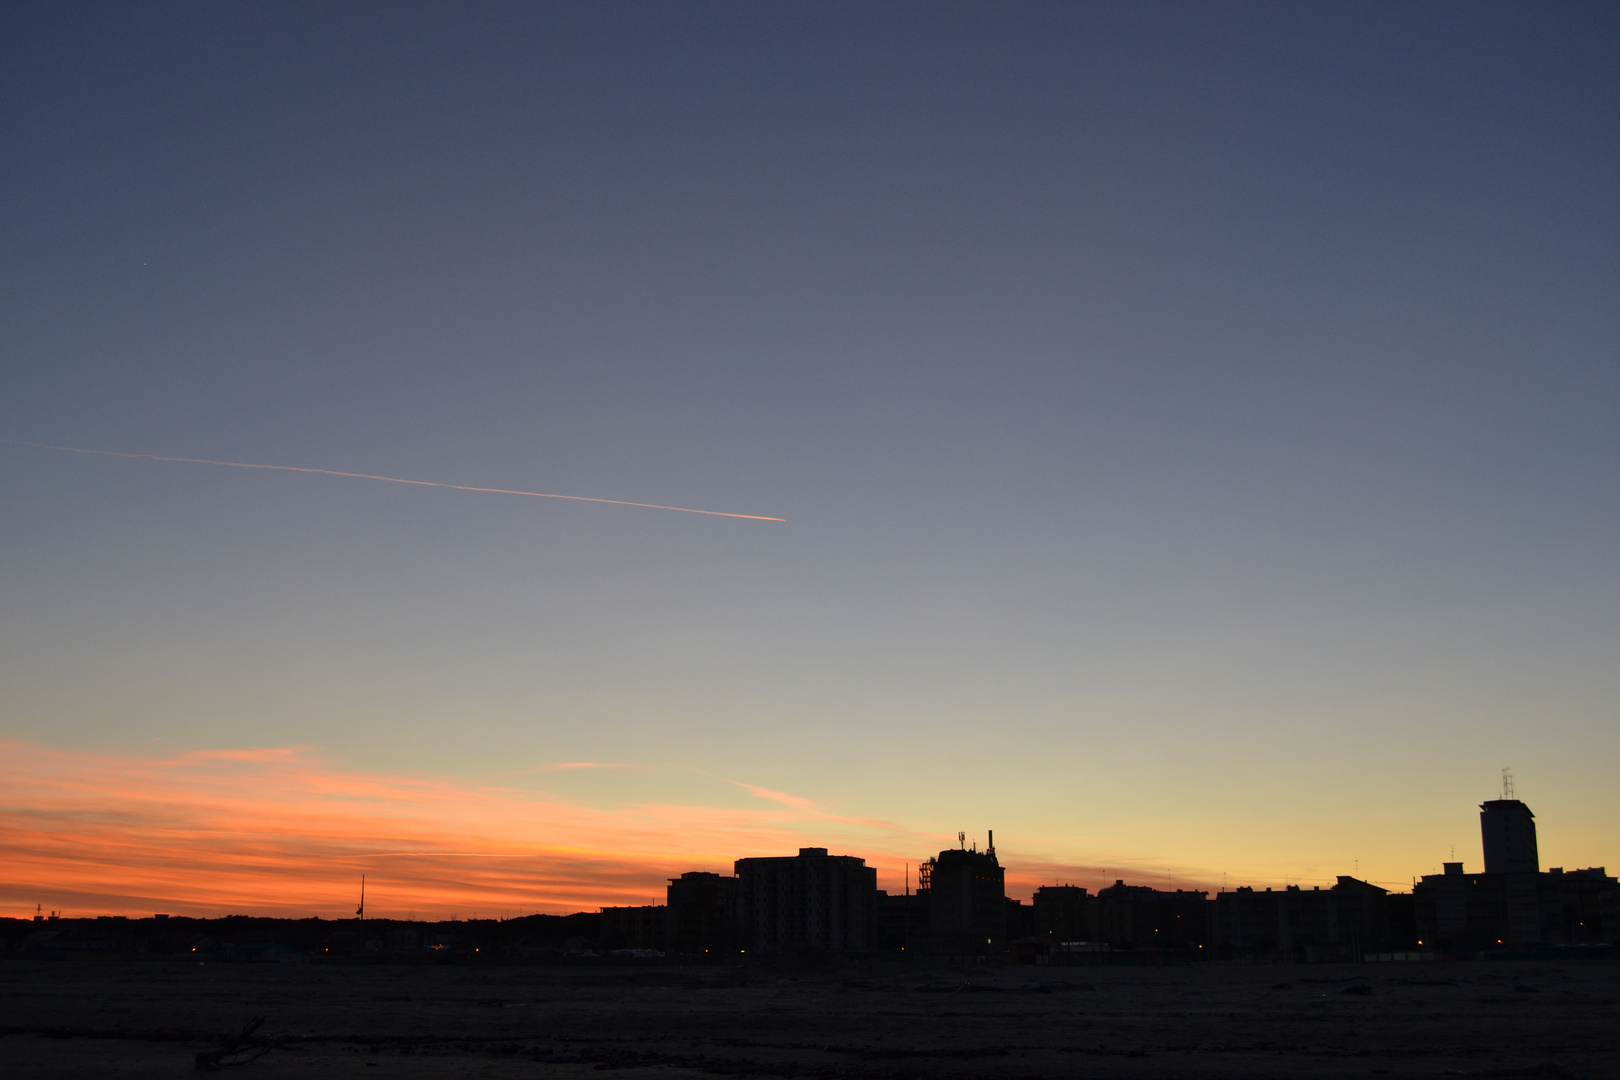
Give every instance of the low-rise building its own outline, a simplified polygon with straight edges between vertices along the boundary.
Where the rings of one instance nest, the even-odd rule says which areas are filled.
[[[1331,888],[1290,886],[1283,890],[1243,888],[1215,895],[1211,925],[1211,944],[1219,948],[1251,954],[1273,953],[1300,959],[1356,958],[1368,951],[1386,951],[1405,942],[1395,941],[1388,890],[1343,874]]]
[[[891,895],[880,889],[877,894],[876,943],[878,948],[905,951],[924,950],[929,940],[930,929],[929,906],[930,895],[927,891]]]
[[[1130,886],[1117,879],[1115,885],[1099,890],[1096,899],[1098,939],[1117,947],[1195,948],[1207,943],[1209,935],[1209,921],[1206,892],[1190,890],[1161,891],[1145,886]]]
[[[1033,937],[1042,942],[1072,942],[1091,941],[1097,939],[1096,903],[1085,888],[1069,885],[1050,885],[1037,888],[1032,898]]]
[[[601,909],[599,940],[604,949],[639,949],[662,950],[666,947],[666,938],[668,909],[663,904],[625,907],[605,907]]]
[[[696,955],[735,952],[738,948],[737,879],[710,872],[689,872],[670,880],[667,890],[667,947],[674,952]]]

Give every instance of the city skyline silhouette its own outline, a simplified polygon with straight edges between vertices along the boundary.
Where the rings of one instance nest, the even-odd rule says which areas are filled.
[[[577,910],[658,900],[671,878],[818,846],[864,859],[887,891],[970,822],[996,829],[1008,886],[1026,899],[1044,884],[1333,889],[1341,874],[1397,891],[1459,859],[1475,873],[1476,811],[1509,763],[1540,825],[1542,866],[1620,866],[1620,724],[1620,424],[1620,222],[1614,5],[748,4],[59,4],[19,0],[0,19],[0,819],[0,912],[346,914],[366,874],[366,913]]]

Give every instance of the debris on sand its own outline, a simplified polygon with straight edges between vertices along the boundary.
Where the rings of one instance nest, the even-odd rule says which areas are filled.
[[[257,1059],[283,1043],[285,1037],[255,1038],[255,1034],[265,1022],[265,1017],[256,1017],[249,1020],[238,1035],[224,1039],[216,1049],[197,1052],[194,1062],[195,1070],[212,1071],[246,1064]]]

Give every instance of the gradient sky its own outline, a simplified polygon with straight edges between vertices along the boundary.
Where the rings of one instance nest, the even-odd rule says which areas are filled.
[[[0,438],[136,453],[270,463],[778,516],[783,524],[0,445],[0,840],[0,909],[348,912],[359,870],[376,876],[379,913],[571,909],[658,899],[664,875],[817,842],[872,859],[886,888],[960,831],[995,838],[1022,895],[1041,880],[1320,885],[1345,872],[1400,886],[1452,856],[1479,866],[1477,807],[1509,765],[1539,820],[1543,866],[1620,866],[1620,9],[1612,4],[5,4],[0,20]]]

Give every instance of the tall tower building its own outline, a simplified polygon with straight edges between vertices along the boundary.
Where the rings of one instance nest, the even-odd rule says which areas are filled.
[[[1505,798],[1482,803],[1480,816],[1485,868],[1486,874],[1539,873],[1539,865],[1534,816],[1526,804],[1516,799]]]
[[[1002,944],[1006,938],[1005,870],[998,863],[991,834],[987,850],[982,853],[964,848],[943,850],[930,863],[930,909],[932,934],[936,948],[982,952]]]
[[[876,946],[877,912],[876,870],[857,857],[829,855],[826,848],[801,848],[797,857],[757,857],[736,860],[737,910],[742,945],[753,952],[847,951],[868,949]]]

